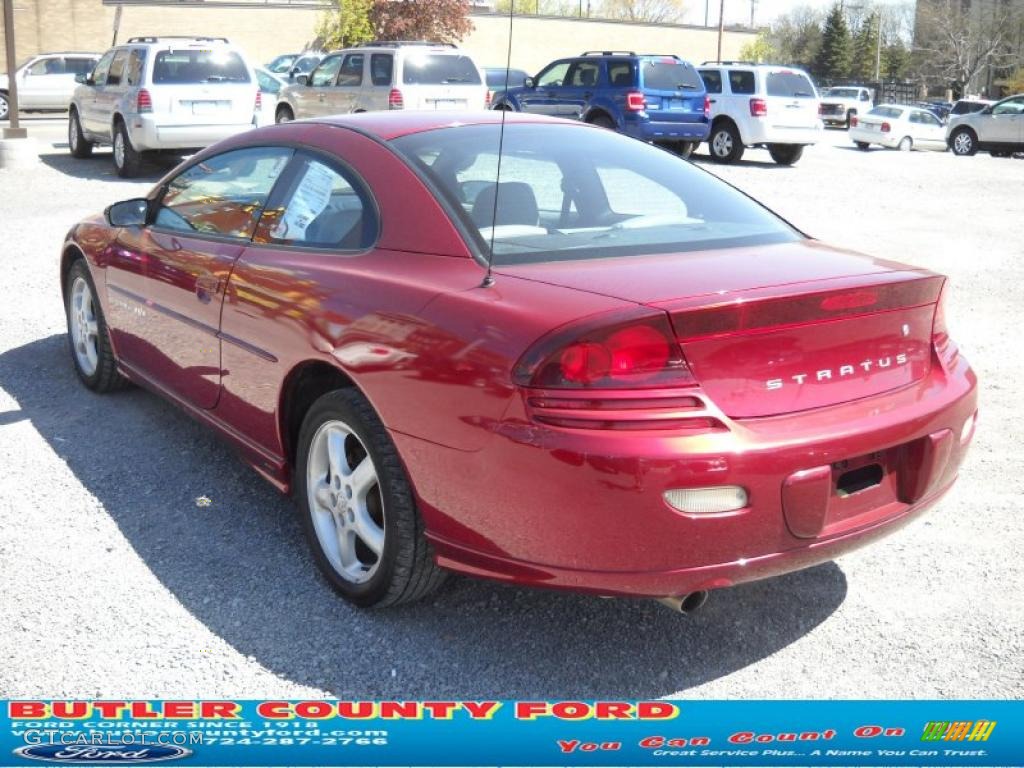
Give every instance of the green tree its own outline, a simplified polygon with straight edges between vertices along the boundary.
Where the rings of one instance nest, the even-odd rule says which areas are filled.
[[[740,59],[747,61],[752,61],[758,63],[770,63],[778,60],[778,53],[773,43],[771,34],[769,30],[760,30],[755,39],[747,43],[741,48],[740,55]]]
[[[334,0],[335,6],[321,15],[316,28],[317,41],[322,49],[329,50],[343,48],[366,42],[373,38],[374,31],[370,21],[370,14],[373,4],[373,0]]]
[[[881,74],[884,79],[895,80],[903,80],[907,78],[912,60],[912,53],[903,42],[898,40],[885,43],[882,50],[882,69]]]
[[[880,18],[878,12],[872,12],[863,18],[853,39],[852,52],[852,58],[849,75],[863,82],[874,80],[878,53],[880,29]]]
[[[821,47],[818,53],[814,69],[817,76],[826,79],[838,79],[848,77],[850,73],[851,55],[851,42],[850,35],[843,12],[842,8],[838,3],[833,6],[826,19],[822,35]]]
[[[820,11],[809,6],[800,6],[781,16],[772,23],[767,38],[772,50],[772,63],[796,65],[812,71],[821,45],[823,16]]]

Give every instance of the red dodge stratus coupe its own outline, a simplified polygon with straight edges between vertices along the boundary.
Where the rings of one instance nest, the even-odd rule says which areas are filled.
[[[943,276],[829,247],[809,238],[727,184],[662,150],[593,126],[517,114],[377,113],[293,123],[250,131],[205,150],[169,174],[146,198],[119,203],[74,227],[64,245],[61,272],[73,364],[86,387],[103,393],[135,381],[168,398],[227,438],[277,489],[294,492],[315,558],[335,590],[359,605],[392,604],[422,597],[438,586],[447,570],[512,582],[610,595],[658,597],[685,609],[700,603],[708,590],[818,564],[892,531],[934,503],[952,485],[975,427],[977,380],[946,331]]]

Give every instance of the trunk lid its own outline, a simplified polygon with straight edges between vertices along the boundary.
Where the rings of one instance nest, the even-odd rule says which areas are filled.
[[[501,268],[501,272],[632,301],[666,310],[695,379],[723,413],[732,418],[766,417],[847,402],[903,387],[926,376],[930,369],[933,318],[944,277],[806,241],[791,244],[622,259],[576,261]]]
[[[773,127],[790,128],[815,128],[819,119],[819,103],[815,89],[807,75],[800,71],[781,68],[764,72],[767,109],[767,118]]]

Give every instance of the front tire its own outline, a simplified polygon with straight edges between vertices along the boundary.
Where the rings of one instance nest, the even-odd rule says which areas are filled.
[[[911,137],[905,135],[900,141],[898,145],[898,150],[904,152],[908,152],[912,150],[913,146],[913,141]]]
[[[396,450],[381,421],[365,398],[353,389],[341,389],[323,395],[309,408],[300,431],[295,476],[296,501],[315,561],[330,585],[343,597],[361,607],[397,605],[418,600],[435,591],[443,582],[447,573],[437,566],[414,500],[412,489]]]
[[[772,144],[768,146],[770,155],[776,164],[790,166],[796,163],[802,156],[804,149],[803,145],[783,144]]]
[[[79,117],[76,110],[72,109],[69,114],[68,133],[68,141],[70,154],[74,157],[80,159],[85,159],[91,156],[94,146],[93,142],[87,140],[82,130]]]
[[[142,162],[142,154],[133,147],[125,125],[123,121],[119,120],[115,125],[113,144],[113,159],[117,175],[123,178],[136,178],[140,173]]]
[[[9,100],[6,92],[0,91],[0,121],[7,120],[9,117]]]
[[[742,158],[745,149],[737,130],[731,123],[722,123],[712,128],[709,140],[709,147],[712,160],[718,163],[729,164],[737,162]]]
[[[79,258],[72,265],[67,275],[64,292],[69,348],[76,373],[87,388],[98,393],[105,393],[123,389],[129,382],[118,372],[108,330],[90,273],[83,259]]]
[[[960,128],[950,137],[950,146],[954,154],[958,156],[973,156],[977,151],[977,140],[975,134],[969,128]]]

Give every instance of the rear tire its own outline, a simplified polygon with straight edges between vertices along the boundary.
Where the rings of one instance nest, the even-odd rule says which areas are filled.
[[[738,131],[732,123],[724,122],[713,127],[709,139],[709,148],[712,160],[719,163],[728,164],[737,162],[742,158],[745,148],[741,141]]]
[[[69,149],[71,155],[76,158],[85,159],[91,156],[94,147],[94,143],[86,139],[82,130],[76,109],[71,109],[69,115],[68,135]]]
[[[908,152],[912,150],[913,146],[913,141],[911,137],[905,135],[900,141],[898,145],[898,150],[904,152]]]
[[[610,117],[604,114],[598,114],[587,119],[587,122],[593,125],[610,130],[616,130],[616,124]]]
[[[433,550],[424,534],[424,526],[415,504],[413,491],[393,442],[367,400],[354,389],[339,389],[321,396],[308,410],[300,430],[295,475],[295,495],[304,528],[317,565],[331,586],[343,597],[361,607],[386,606],[417,601],[438,589],[448,574],[436,565]]]
[[[142,154],[133,147],[123,120],[118,120],[115,125],[113,141],[113,155],[114,163],[118,176],[125,178],[133,178],[139,175],[142,163]]]
[[[0,91],[0,122],[9,119],[9,101],[7,92],[3,91]]]
[[[870,148],[870,142],[855,141],[854,143],[859,150],[866,151]]]
[[[79,258],[70,267],[65,284],[65,314],[67,322],[69,350],[76,373],[86,388],[98,393],[106,393],[123,389],[129,385],[129,381],[118,372],[108,330],[90,273],[83,259]]]
[[[968,128],[964,127],[956,130],[950,138],[950,146],[954,154],[958,156],[973,156],[977,151],[977,139],[974,133]]]
[[[286,106],[279,106],[275,115],[275,122],[279,124],[293,121],[295,119],[294,114],[290,107]]]
[[[677,143],[676,150],[680,157],[686,159],[690,158],[696,148],[697,142],[684,142],[686,141]]]
[[[776,164],[790,166],[796,163],[802,156],[804,149],[803,145],[785,144],[772,144],[768,146],[770,155]]]

